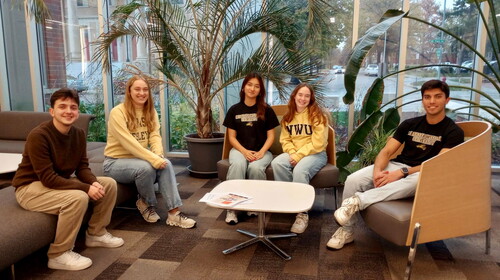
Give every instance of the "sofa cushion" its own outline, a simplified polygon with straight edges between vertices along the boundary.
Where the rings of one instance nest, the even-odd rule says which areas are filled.
[[[275,133],[275,137],[273,143],[269,149],[270,152],[274,155],[278,155],[282,153],[283,153],[282,145],[280,142],[280,136],[282,128],[280,124],[279,126],[275,127],[274,131]]]
[[[0,152],[5,153],[23,153],[25,145],[25,141],[23,140],[8,140],[0,139]]]
[[[387,240],[399,246],[406,246],[407,234],[409,230],[410,220],[414,197],[405,199],[379,202],[371,205],[361,212],[361,214],[366,224],[374,231],[381,236],[387,236]]]
[[[338,184],[339,172],[338,168],[331,164],[327,163],[309,182],[310,185],[316,188],[328,188],[336,186]],[[229,159],[224,159],[217,162],[218,178],[222,181],[226,181],[227,174],[229,167]],[[266,169],[266,180],[274,180],[274,176],[272,167],[270,164]]]
[[[42,248],[54,240],[57,221],[57,216],[25,210],[17,203],[15,196],[15,190],[12,186],[0,190],[0,204],[2,207],[2,215],[0,215],[0,248],[0,269],[3,269],[20,260],[30,254]]]
[[[0,123],[2,123],[2,128],[0,131],[0,139],[7,140],[20,140],[25,141],[31,130],[43,122],[52,119],[51,115],[47,112],[18,111],[0,111]],[[85,114],[81,114],[75,124],[75,125],[83,129],[87,135],[88,132],[89,123],[94,117],[93,115]]]
[[[104,149],[107,143],[103,142],[87,142],[87,156],[89,160],[89,166],[94,174],[94,175],[99,176],[103,176],[103,171],[102,166],[104,159]]]

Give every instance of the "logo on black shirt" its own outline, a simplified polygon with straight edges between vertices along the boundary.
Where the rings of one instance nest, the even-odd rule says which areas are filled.
[[[442,140],[442,136],[437,136],[424,133],[420,132],[410,131],[408,132],[408,136],[411,136],[413,142],[419,143],[427,145],[434,146],[435,142],[439,141],[440,143]],[[417,147],[420,146],[419,144]]]

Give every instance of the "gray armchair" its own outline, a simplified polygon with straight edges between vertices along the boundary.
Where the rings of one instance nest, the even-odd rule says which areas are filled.
[[[405,280],[410,278],[417,245],[424,243],[478,233],[486,231],[486,253],[489,253],[489,231],[491,224],[491,124],[480,121],[471,121],[458,123],[465,133],[465,142],[447,151],[424,162],[421,167],[419,180],[414,198],[376,203],[366,208],[361,213],[366,225],[383,238],[399,246],[410,246],[407,267],[405,273]]]

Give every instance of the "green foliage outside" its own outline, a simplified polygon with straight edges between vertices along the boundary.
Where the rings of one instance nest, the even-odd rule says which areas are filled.
[[[187,134],[194,133],[196,130],[195,119],[195,115],[191,113],[172,112],[170,120],[170,142],[171,148],[170,146],[171,151],[187,151],[187,144],[183,137]]]
[[[82,103],[80,105],[80,113],[92,114],[96,117],[90,123],[89,129],[87,137],[87,140],[93,142],[106,142],[107,133],[106,132],[106,126],[104,108],[104,103],[96,104]]]

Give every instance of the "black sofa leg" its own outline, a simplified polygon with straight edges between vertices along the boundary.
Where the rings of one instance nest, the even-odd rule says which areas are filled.
[[[489,255],[490,253],[490,248],[491,244],[490,243],[491,233],[491,229],[488,229],[485,233],[485,254]]]

